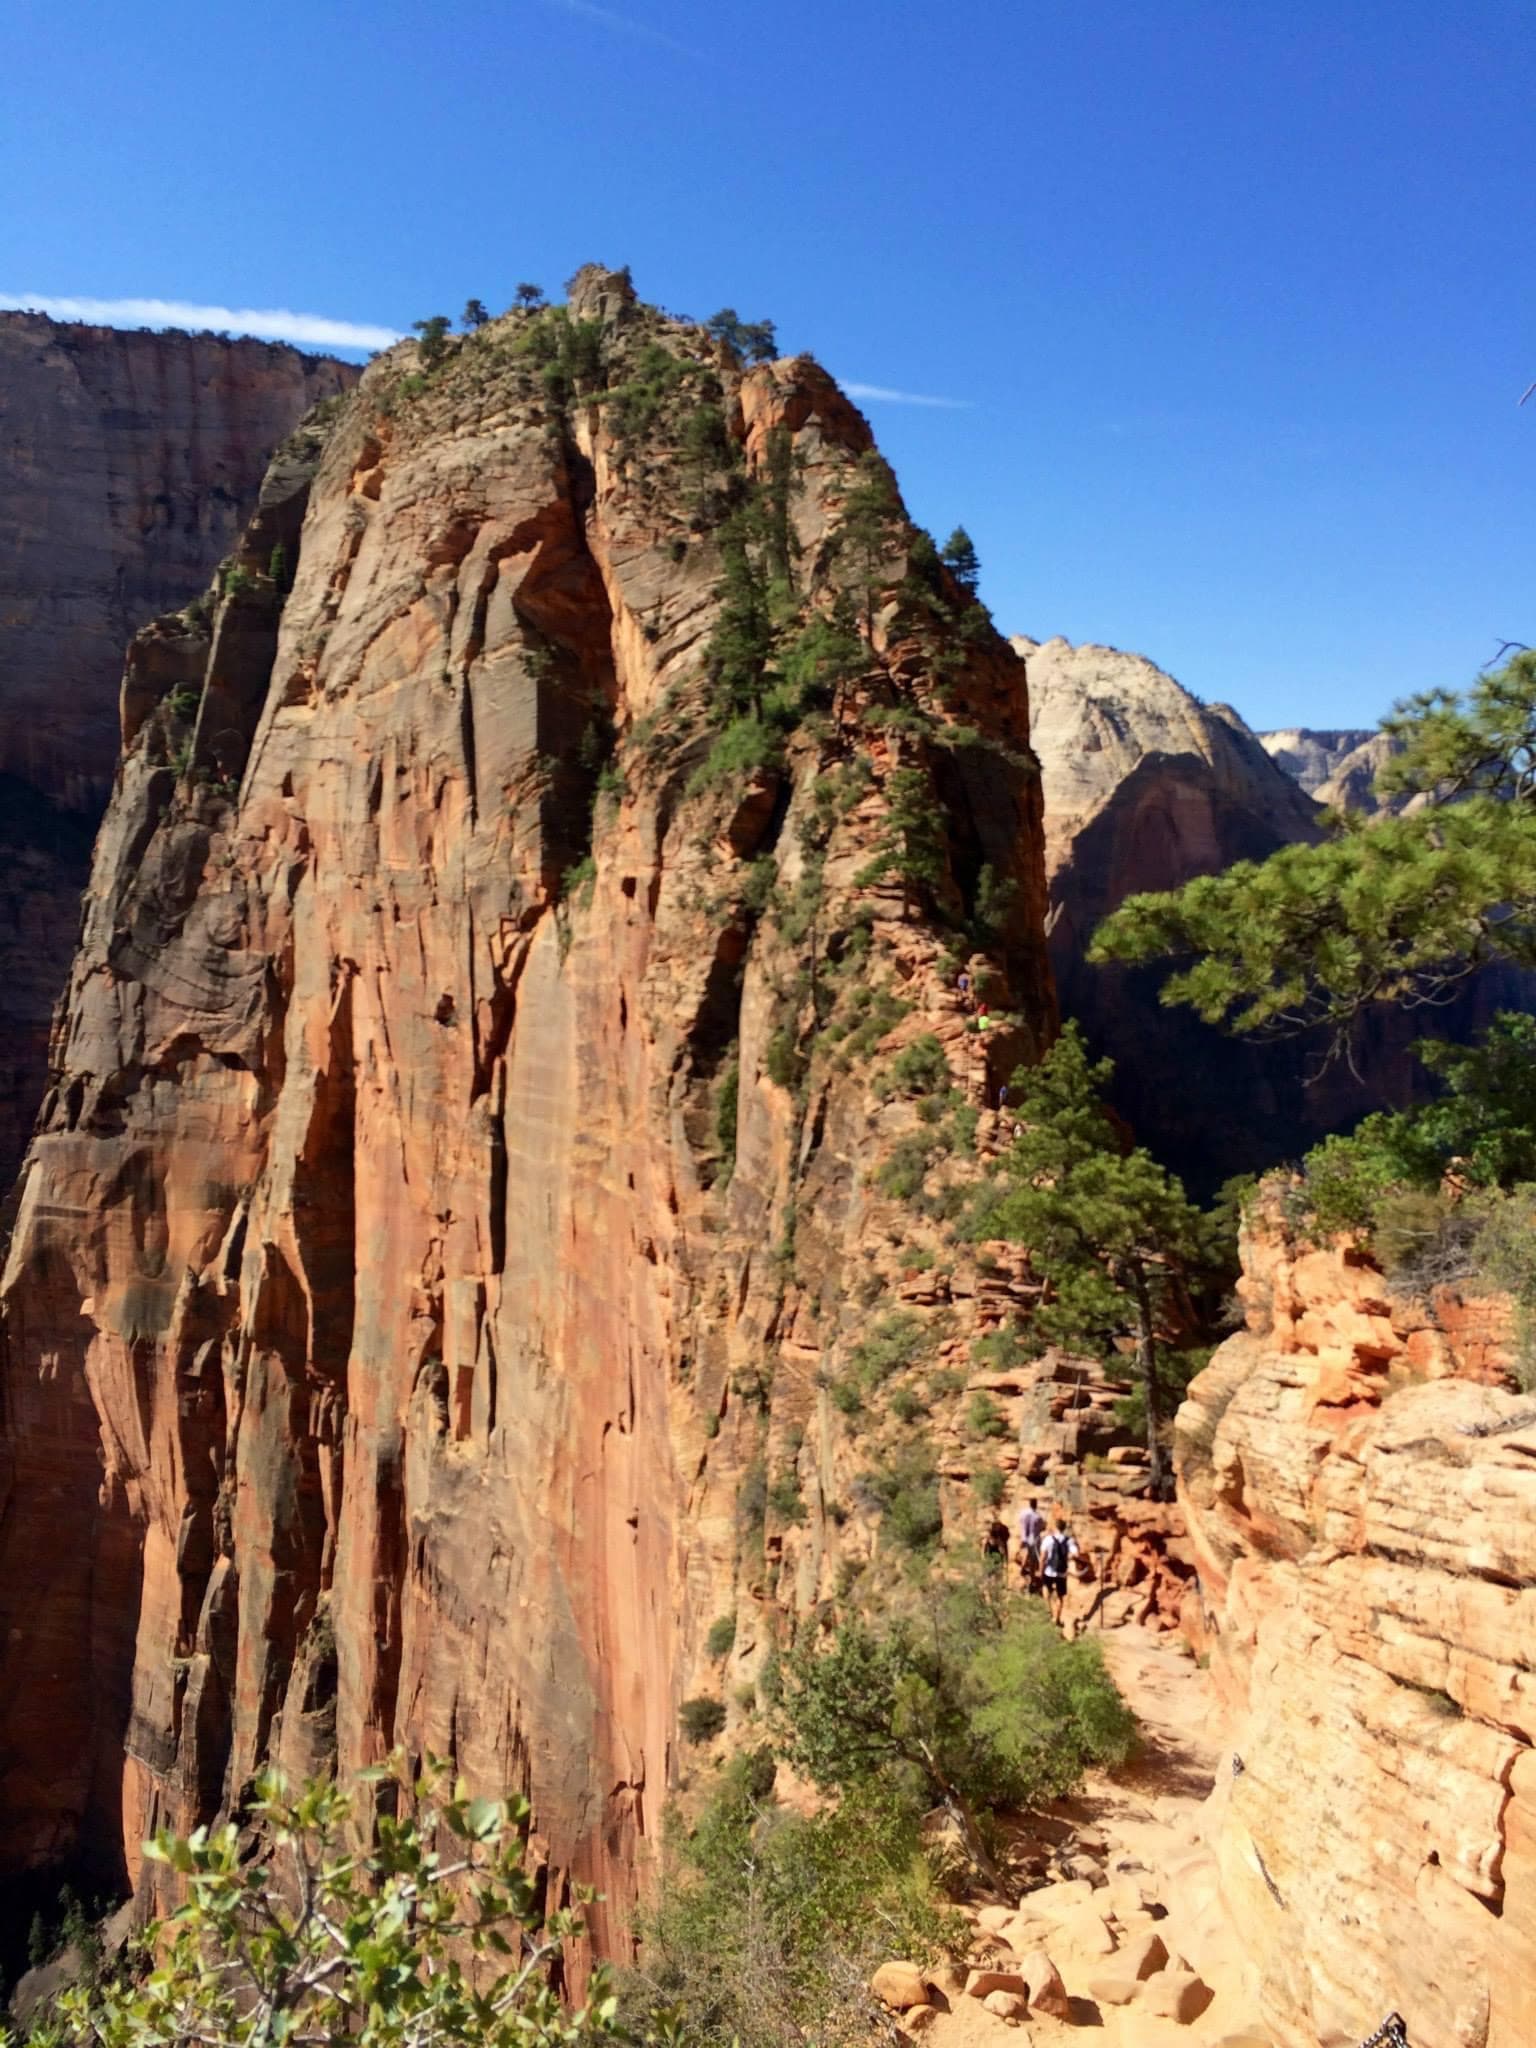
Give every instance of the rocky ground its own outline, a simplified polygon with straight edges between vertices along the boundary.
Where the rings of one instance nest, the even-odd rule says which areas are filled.
[[[924,1973],[925,2005],[906,2008],[902,2028],[936,2048],[984,2048],[990,2041],[1016,2048],[1092,2042],[1111,2048],[1169,2048],[1178,2043],[1224,2048],[1268,2048],[1272,2037],[1258,2024],[1255,1986],[1219,1900],[1215,1860],[1202,1835],[1202,1809],[1224,1760],[1212,1741],[1216,1703],[1206,1675],[1173,1639],[1130,1625],[1105,1630],[1102,1639],[1109,1666],[1143,1728],[1143,1749],[1134,1764],[1091,1778],[1080,1796],[1053,1808],[1049,1823],[1060,1830],[1041,1880],[1010,1902],[975,1907],[976,1939],[968,1968]],[[918,1990],[894,1972],[875,1983],[898,1998]]]

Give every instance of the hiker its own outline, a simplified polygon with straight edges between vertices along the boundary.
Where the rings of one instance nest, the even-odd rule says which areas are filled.
[[[1000,1571],[1005,1570],[1008,1552],[1009,1533],[1006,1523],[994,1517],[991,1523],[982,1547],[983,1560],[988,1569]]]
[[[971,983],[970,976],[962,971],[957,977],[956,984],[962,1008],[968,1011],[970,1007],[970,997]]]
[[[1063,1623],[1068,1574],[1072,1561],[1080,1554],[1077,1542],[1071,1534],[1065,1516],[1057,1514],[1054,1530],[1045,1538],[1041,1554],[1042,1572],[1046,1597],[1054,1620],[1059,1627]]]
[[[1037,1498],[1031,1498],[1027,1507],[1019,1516],[1019,1544],[1018,1559],[1022,1578],[1027,1588],[1032,1591],[1038,1589],[1041,1563],[1041,1547],[1046,1528],[1045,1519],[1039,1511]]]

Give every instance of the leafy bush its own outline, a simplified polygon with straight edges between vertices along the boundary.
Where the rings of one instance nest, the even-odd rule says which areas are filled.
[[[933,1033],[924,1033],[898,1052],[887,1073],[876,1086],[876,1092],[884,1097],[894,1093],[912,1094],[937,1092],[949,1088],[951,1077],[948,1061],[942,1044]]]
[[[921,1193],[937,1149],[932,1132],[916,1132],[899,1139],[875,1173],[875,1186],[892,1200],[911,1202]]]
[[[668,1831],[658,1905],[642,1923],[641,1966],[625,1983],[622,2014],[633,2027],[643,2029],[655,2011],[668,2015],[665,2037],[673,2048],[783,2048],[807,2040],[832,2048],[863,2048],[881,2022],[866,1985],[871,1970],[894,1951],[927,1962],[963,1952],[966,1925],[943,1904],[922,1853],[918,1817],[904,1800],[877,1786],[861,1786],[830,1811],[806,1818],[779,1807],[771,1797],[772,1767],[744,1757],[727,1766],[721,1785],[690,1834]]]
[[[979,1390],[973,1396],[966,1409],[966,1429],[972,1437],[981,1440],[1000,1438],[1008,1434],[1008,1423],[991,1394],[984,1390]]]
[[[711,1626],[706,1639],[706,1653],[712,1659],[719,1660],[729,1655],[735,1644],[736,1632],[736,1617],[733,1613],[717,1619]]]
[[[410,2042],[413,2048],[567,2048],[614,2033],[617,2002],[600,1967],[575,2011],[564,2008],[551,1980],[562,1943],[579,1928],[568,1912],[542,1919],[538,1887],[522,1863],[528,1804],[468,1798],[430,1764],[413,1786],[389,1767],[415,1810],[398,1819],[383,1809],[360,1843],[353,1795],[332,1783],[313,1783],[291,1799],[274,1773],[260,1775],[249,1812],[259,1849],[235,1823],[180,1839],[161,1829],[145,1853],[176,1871],[188,1902],[143,1940],[148,1973],[125,1972],[62,1993],[44,2039],[137,2048],[198,2041],[237,2048],[280,2041]]]
[[[781,1518],[796,1524],[803,1524],[809,1516],[803,1499],[798,1475],[792,1467],[787,1467],[778,1474],[769,1489],[767,1502]]]
[[[736,1504],[736,1517],[739,1530],[745,1535],[761,1532],[766,1518],[768,1491],[766,1463],[760,1455],[746,1467],[739,1486]]]
[[[996,1509],[1001,1503],[1005,1489],[1005,1478],[1003,1472],[995,1466],[985,1465],[978,1468],[973,1475],[972,1484],[981,1503],[990,1509]]]
[[[832,1381],[829,1390],[834,1405],[846,1416],[852,1416],[861,1412],[863,1407],[863,1397],[857,1382],[845,1377]]]
[[[901,1547],[917,1555],[927,1552],[942,1534],[943,1522],[936,1465],[931,1445],[921,1441],[903,1447],[883,1466],[865,1474],[862,1482],[882,1508],[882,1526]]]
[[[892,1411],[901,1422],[909,1424],[924,1412],[923,1403],[915,1390],[909,1387],[900,1387],[893,1393],[890,1403]]]
[[[879,1319],[850,1355],[850,1365],[866,1388],[877,1387],[897,1372],[916,1363],[925,1347],[924,1325],[919,1317],[907,1311],[897,1311]]]
[[[706,1744],[716,1738],[725,1727],[726,1709],[723,1701],[707,1696],[696,1696],[683,1702],[679,1709],[679,1721],[685,1738],[694,1745]]]

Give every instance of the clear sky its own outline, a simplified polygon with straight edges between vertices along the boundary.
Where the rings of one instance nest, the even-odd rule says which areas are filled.
[[[1502,638],[1536,639],[1536,400],[1516,406],[1536,370],[1536,0],[966,0],[922,8],[895,0],[461,0],[226,1],[10,0],[0,20],[0,294],[166,299],[296,311],[395,328],[478,295],[499,310],[524,277],[554,290],[585,259],[631,264],[643,295],[679,312],[774,318],[785,349],[808,347],[843,379],[955,403],[864,402],[915,514],[942,536],[963,519],[983,556],[983,592],[1003,628],[1145,651],[1203,696],[1228,698],[1257,725],[1369,723],[1403,690],[1467,680]]]

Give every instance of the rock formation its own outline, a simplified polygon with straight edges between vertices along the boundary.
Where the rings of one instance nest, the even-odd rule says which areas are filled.
[[[1342,1068],[1312,1082],[1319,1061],[1311,1048],[1236,1043],[1183,1010],[1165,1010],[1156,998],[1163,970],[1090,966],[1083,954],[1096,925],[1129,894],[1162,889],[1320,835],[1318,806],[1269,757],[1257,737],[1228,705],[1205,705],[1147,659],[1108,648],[1014,638],[1029,673],[1034,740],[1045,791],[1050,950],[1063,1014],[1081,1020],[1093,1044],[1116,1061],[1115,1102],[1144,1143],[1203,1192],[1227,1177],[1290,1156],[1374,1102]],[[1388,1095],[1406,1089],[1410,1064],[1401,1049],[1368,1070]]]
[[[37,314],[0,312],[0,426],[6,453],[0,476],[0,907],[0,1187],[10,1188],[43,1089],[49,1016],[67,977],[94,833],[110,788],[118,751],[117,696],[124,646],[139,624],[194,597],[242,531],[271,451],[313,404],[346,388],[358,374],[349,366],[264,342],[58,324]]]
[[[1210,1811],[1228,1910],[1261,1970],[1266,2016],[1282,2048],[1365,2038],[1392,2009],[1402,2012],[1413,2048],[1520,2048],[1536,2036],[1536,1399],[1508,1389],[1507,1304],[1466,1300],[1443,1289],[1429,1305],[1396,1299],[1372,1265],[1349,1251],[1291,1245],[1272,1217],[1245,1245],[1246,1330],[1228,1341],[1193,1385],[1178,1420],[1180,1486],[1211,1630],[1212,1668],[1228,1703],[1230,1759]]]
[[[568,307],[508,316],[434,354],[407,344],[373,363],[335,421],[284,448],[219,595],[138,635],[123,688],[124,759],[102,835],[4,1284],[4,1511],[0,1539],[0,1850],[10,1871],[81,1866],[155,1896],[136,1845],[158,1821],[184,1827],[231,1806],[260,1760],[360,1767],[398,1745],[451,1757],[480,1788],[526,1787],[552,1901],[572,1879],[602,1888],[597,1939],[613,1947],[675,1771],[678,1701],[761,1670],[782,1608],[828,1592],[839,1563],[829,1531],[877,1529],[882,1503],[832,1390],[875,1331],[907,1364],[1007,1311],[1010,1277],[915,1251],[896,1194],[869,1177],[901,1145],[904,1173],[956,1170],[994,1083],[1053,1032],[1038,803],[1021,665],[906,524],[863,420],[808,358],[743,370],[703,333],[637,306],[625,277],[586,271]],[[932,1068],[942,1127],[924,1121],[894,1052]],[[965,962],[1000,1028],[968,1033],[954,981]],[[704,1651],[710,1623],[738,1614],[728,1670]],[[977,947],[983,870],[997,888]]]
[[[1255,735],[1271,757],[1319,803],[1333,809],[1372,812],[1404,808],[1403,799],[1382,801],[1375,792],[1375,777],[1397,749],[1380,730],[1351,729],[1326,732],[1295,727]]]

